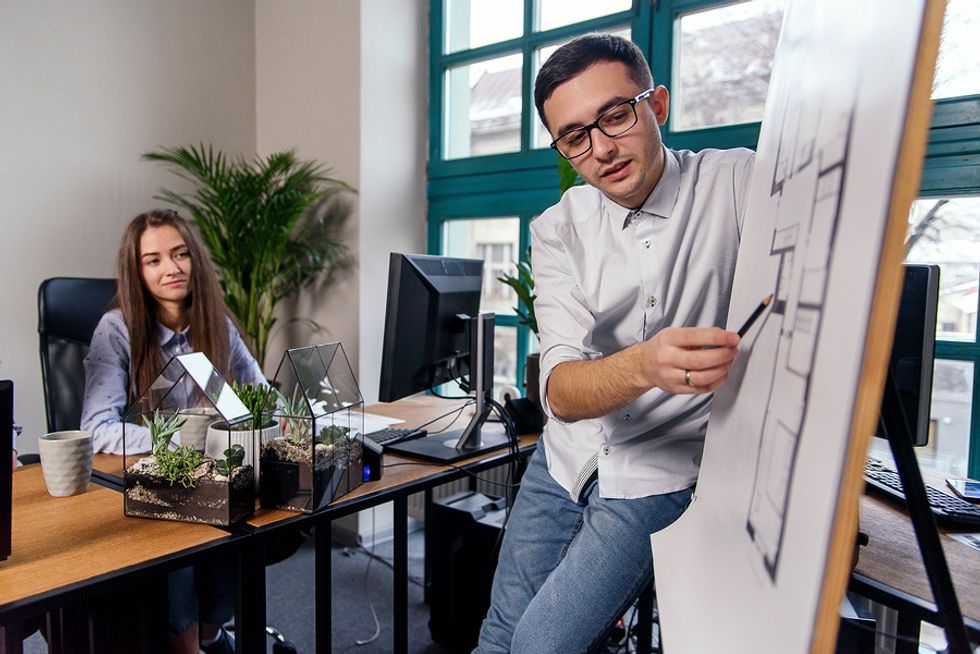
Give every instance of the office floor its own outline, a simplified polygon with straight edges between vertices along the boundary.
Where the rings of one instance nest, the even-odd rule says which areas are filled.
[[[391,651],[392,625],[392,572],[381,560],[391,560],[392,541],[377,544],[373,551],[380,559],[372,559],[364,550],[350,550],[336,545],[333,550],[333,651],[361,654],[380,654]],[[312,574],[314,557],[312,539],[308,539],[294,556],[267,569],[267,623],[279,630],[303,653],[314,652],[312,593]],[[423,532],[418,530],[411,533],[409,539],[409,563],[411,580],[409,586],[409,652],[416,654],[446,654],[446,650],[431,641],[428,626],[429,610],[422,600],[422,574]],[[36,633],[25,642],[24,654],[46,654],[48,649],[40,634]],[[370,639],[376,632],[368,598],[373,602],[381,628],[377,639],[362,646],[355,642]],[[267,651],[271,653],[273,644],[270,638]]]

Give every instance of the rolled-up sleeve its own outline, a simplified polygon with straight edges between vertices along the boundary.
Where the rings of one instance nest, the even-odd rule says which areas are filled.
[[[84,361],[86,380],[80,427],[93,433],[93,451],[115,454],[123,454],[123,418],[128,398],[130,352],[128,332],[121,315],[117,312],[109,312],[102,317],[93,335],[89,351]],[[126,453],[145,452],[151,450],[148,430],[144,427],[128,423],[125,428],[127,441]]]
[[[532,266],[535,282],[535,313],[539,328],[540,356],[540,375],[539,379],[542,407],[549,418],[564,423],[551,409],[547,389],[548,381],[554,368],[562,362],[588,360],[598,358],[602,355],[588,346],[591,341],[591,326],[595,321],[567,264],[567,253],[552,224],[544,221],[544,215],[531,224],[532,244]]]

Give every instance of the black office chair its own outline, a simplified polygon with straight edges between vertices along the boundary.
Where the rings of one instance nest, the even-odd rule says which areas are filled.
[[[38,329],[40,340],[40,354],[47,426],[48,432],[79,429],[85,385],[84,359],[87,354],[94,330],[116,291],[116,280],[110,279],[57,277],[45,280],[40,286],[38,296]]]

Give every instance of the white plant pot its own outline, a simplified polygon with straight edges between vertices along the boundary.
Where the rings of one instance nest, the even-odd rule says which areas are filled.
[[[209,425],[213,424],[218,416],[214,409],[208,408],[195,408],[185,410],[180,412],[181,420],[186,421],[174,440],[181,445],[188,445],[199,451],[204,451],[206,444]]]
[[[43,476],[49,494],[58,497],[68,496],[86,492],[91,475],[93,452],[92,434],[88,431],[76,430],[70,431],[53,432],[42,436],[38,442]]]
[[[224,451],[231,446],[237,444],[242,446],[245,451],[244,463],[252,465],[255,473],[255,484],[258,489],[260,474],[258,452],[261,444],[280,435],[280,427],[278,423],[260,430],[229,430],[227,423],[223,421],[217,421],[208,426],[206,439],[205,454],[215,459],[225,459]]]

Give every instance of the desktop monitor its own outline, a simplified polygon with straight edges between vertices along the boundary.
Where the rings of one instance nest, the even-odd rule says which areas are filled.
[[[915,446],[924,446],[928,444],[932,391],[939,283],[939,267],[935,265],[906,264],[904,268],[904,279],[888,372],[895,380],[902,410],[908,423]],[[880,419],[876,436],[883,438],[888,437]],[[889,394],[885,393],[881,413],[886,413]]]
[[[466,377],[477,406],[476,414],[465,428],[386,446],[387,450],[433,460],[449,462],[508,445],[506,435],[482,433],[482,426],[489,415],[493,378],[493,314],[480,314],[479,309],[483,275],[483,261],[439,256],[392,253],[390,259],[379,400],[390,402]]]

